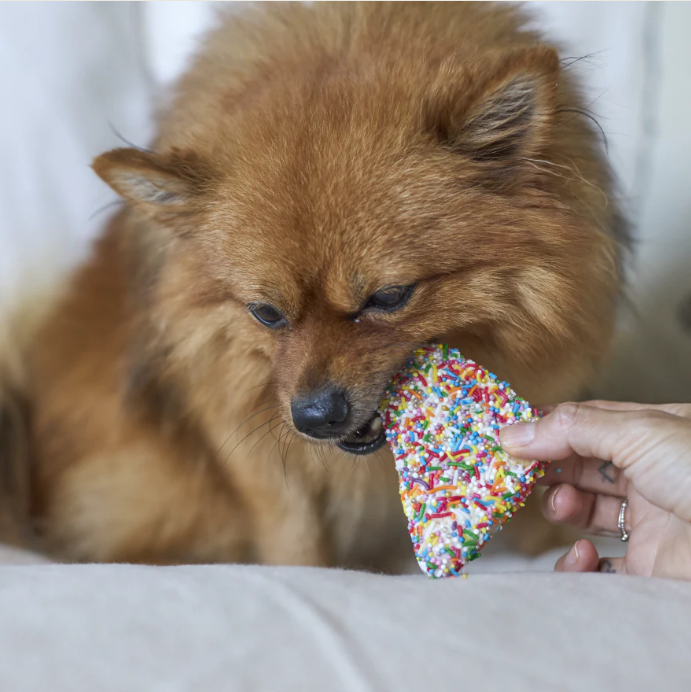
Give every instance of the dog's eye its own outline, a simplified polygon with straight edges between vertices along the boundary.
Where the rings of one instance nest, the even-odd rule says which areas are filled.
[[[414,286],[394,286],[382,288],[370,297],[364,307],[364,309],[374,308],[379,310],[392,311],[398,310],[407,303],[414,290]]]
[[[267,304],[261,304],[259,305],[253,305],[249,306],[249,312],[261,323],[268,327],[275,328],[285,325],[285,317],[281,312],[272,306]]]

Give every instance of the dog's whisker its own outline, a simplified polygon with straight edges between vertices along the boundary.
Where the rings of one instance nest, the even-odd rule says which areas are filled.
[[[282,463],[284,475],[284,479],[286,483],[286,487],[289,488],[288,480],[287,475],[287,458],[285,453],[287,441],[289,440],[289,436],[291,432],[287,425],[285,427],[285,433],[283,436],[283,447],[281,448],[279,443],[279,452]]]
[[[288,425],[283,421],[276,443],[274,447],[279,453],[279,458],[282,462],[284,473],[284,478],[287,484],[286,470],[286,466],[284,456],[283,458],[281,443],[285,438],[288,429]]]
[[[285,454],[288,444],[290,440],[290,435],[292,431],[286,426],[286,434],[284,435],[283,444],[281,450],[281,454],[283,461],[284,467],[285,469],[286,461]]]
[[[275,404],[272,404],[246,417],[240,424],[237,428],[235,432],[239,431],[239,429],[253,418],[260,414],[276,408],[280,405],[277,401]]]
[[[315,445],[309,445],[309,455],[312,462],[314,466],[318,468],[319,467],[318,454],[318,449],[315,449]]]
[[[323,469],[323,462],[320,456],[321,446],[319,445],[310,445],[310,455],[314,463],[319,468],[320,464]]]
[[[278,425],[272,429],[272,433],[275,439],[274,445],[269,453],[268,458],[269,458],[273,455],[274,451],[278,451],[278,446],[282,435],[286,427],[286,423],[282,420],[280,420]],[[274,435],[278,429],[278,436]]]
[[[324,445],[320,444],[314,444],[310,446],[311,450],[314,450],[314,454],[319,465],[326,471],[328,471],[328,467],[326,461],[325,453],[324,449]]]
[[[321,455],[322,461],[324,467],[328,472],[328,463],[327,461],[325,448],[320,446],[319,448],[318,446],[318,456]]]
[[[229,459],[242,442],[243,442],[249,437],[256,432],[266,425],[270,424],[273,421],[270,419],[256,427],[241,439],[233,448],[226,457],[224,461],[224,466],[228,461]]]
[[[286,452],[286,465],[289,458],[289,453],[293,442],[297,439],[297,435],[292,431],[290,431],[290,437],[288,442],[288,446]]]
[[[271,433],[272,427],[271,429],[271,424],[276,418],[279,414],[274,414],[269,421],[269,429],[261,435],[259,439],[252,445],[245,456],[245,461],[249,455],[252,451],[267,435]]]
[[[239,424],[236,429],[231,432],[213,456],[211,460],[215,461],[222,450],[231,438],[233,435],[237,434],[242,426],[248,422],[252,418],[259,414],[267,411],[277,407],[279,404],[277,403],[266,408],[248,417]]]
[[[273,384],[273,379],[274,378],[270,379],[265,382],[255,385],[240,393],[240,396],[243,396],[251,391],[261,387],[267,387]]]
[[[269,452],[268,457],[266,457],[270,459],[274,452],[276,448],[277,443],[275,435],[274,436],[275,441],[274,444]],[[277,427],[271,429],[272,436],[279,427],[279,426],[275,426]],[[280,431],[279,434],[280,436]]]

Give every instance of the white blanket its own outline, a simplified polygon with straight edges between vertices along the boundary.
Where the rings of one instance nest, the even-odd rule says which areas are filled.
[[[4,692],[229,692],[242,689],[251,692],[358,692],[442,690],[501,692],[615,692],[684,692],[690,688],[691,662],[688,651],[688,624],[691,619],[691,584],[610,575],[498,574],[435,582],[420,576],[390,577],[332,570],[230,566],[164,568],[84,565],[78,566],[6,567],[0,570],[0,689]]]

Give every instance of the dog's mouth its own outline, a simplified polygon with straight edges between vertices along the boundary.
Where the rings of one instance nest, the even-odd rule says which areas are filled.
[[[371,454],[379,449],[385,444],[386,440],[382,421],[379,415],[375,413],[371,419],[337,443],[337,446],[344,451],[352,454],[361,455]]]

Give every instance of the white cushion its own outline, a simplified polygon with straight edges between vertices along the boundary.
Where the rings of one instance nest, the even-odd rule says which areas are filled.
[[[687,645],[691,610],[691,584],[613,575],[558,575],[537,573],[472,575],[466,580],[431,581],[422,575],[395,577],[322,569],[239,566],[155,567],[99,565],[0,567],[0,689],[9,692],[160,692],[250,690],[254,692],[369,690],[415,691],[428,690],[544,692],[609,690],[688,691],[691,671]]]

